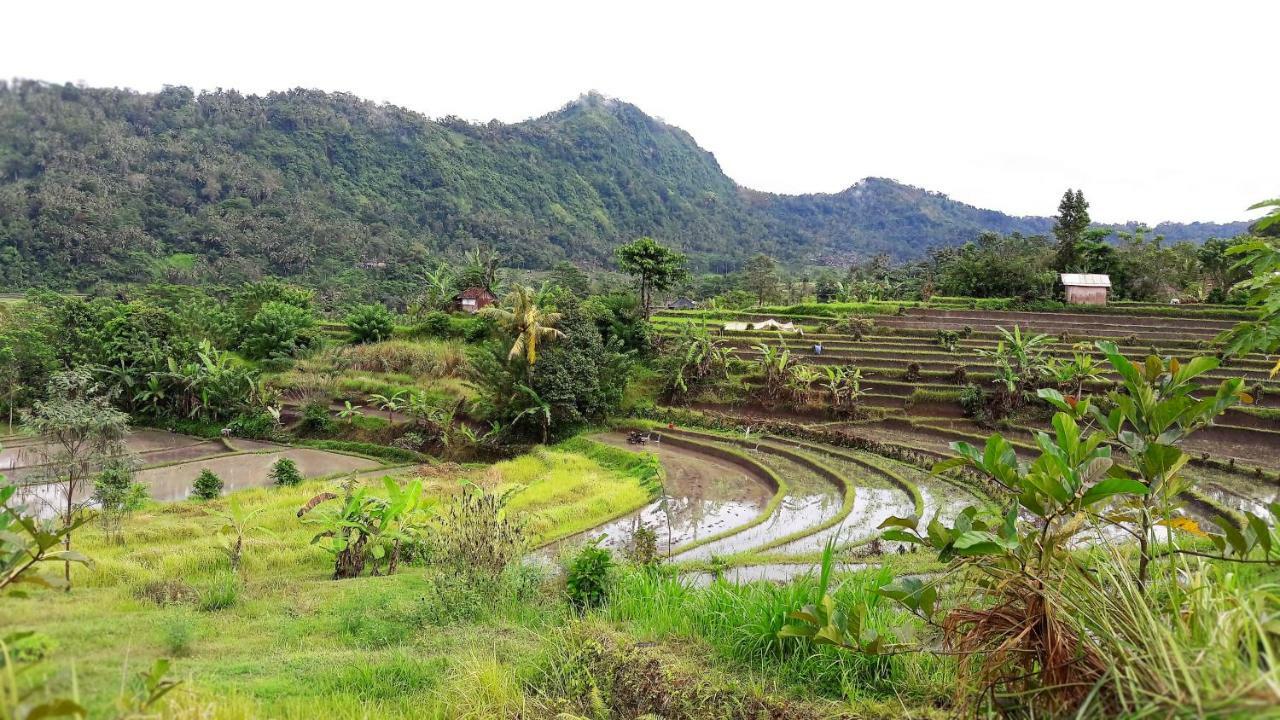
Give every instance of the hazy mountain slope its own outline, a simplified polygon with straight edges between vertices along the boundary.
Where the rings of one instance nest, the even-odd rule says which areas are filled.
[[[1044,232],[1050,223],[1044,218],[1015,218],[887,180],[870,179],[832,195],[778,196],[743,189],[685,132],[650,117],[634,106],[591,94],[543,117],[516,124],[471,124],[452,118],[433,120],[404,109],[370,103],[349,95],[300,90],[249,97],[232,91],[196,94],[182,87],[151,94],[23,82],[0,86],[0,290],[32,285],[83,286],[102,279],[122,281],[191,273],[230,281],[266,272],[328,281],[380,261],[397,274],[419,266],[435,254],[482,242],[500,247],[515,264],[540,267],[566,257],[587,266],[608,263],[614,246],[646,233],[690,252],[697,267],[725,271],[759,250],[797,261],[888,252],[899,259],[917,256],[928,246],[963,242],[982,230]],[[1235,233],[1237,227],[1172,226],[1167,234],[1198,237]]]

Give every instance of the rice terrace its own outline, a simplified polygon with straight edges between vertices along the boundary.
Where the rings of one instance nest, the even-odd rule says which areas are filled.
[[[373,718],[588,720],[1280,718],[1280,214],[1261,98],[1276,11],[1244,26],[1223,9],[1084,5],[1063,14],[1029,6],[1011,14],[953,4],[745,8],[679,7],[653,14],[600,7],[600,19],[543,5],[334,8],[302,18],[232,0],[231,13],[135,13],[112,1],[64,14],[23,2],[9,13],[20,27],[64,26],[60,32],[15,33],[0,62],[53,80],[0,80],[0,720],[63,718],[206,720]],[[722,154],[621,98],[590,90],[550,113],[522,103],[564,89],[548,80],[611,84],[682,118]],[[1158,118],[1113,107],[1133,94],[1135,71],[1200,98]],[[1097,58],[1058,51],[1101,29],[1202,49],[1187,57],[1124,44]],[[832,181],[885,167],[936,181],[1008,214],[883,177]],[[243,37],[258,55],[190,53],[223,37]],[[283,87],[326,84],[347,77],[352,92]],[[94,83],[56,77],[82,65]],[[836,192],[789,192],[801,181]]]

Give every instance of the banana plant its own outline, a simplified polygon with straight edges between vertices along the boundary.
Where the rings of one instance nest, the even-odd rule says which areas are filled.
[[[370,395],[369,399],[381,409],[387,412],[387,419],[389,423],[393,421],[393,414],[398,411],[402,410],[405,406],[407,395],[407,391],[401,390],[388,395],[376,394]]]
[[[757,362],[764,380],[764,389],[767,396],[771,398],[777,397],[785,388],[789,369],[793,361],[789,349],[782,343],[776,348],[765,343],[761,343],[756,346],[759,356]]]
[[[813,385],[821,379],[822,374],[811,365],[803,364],[795,364],[790,367],[787,377],[787,386],[795,401],[803,403],[811,399],[813,392]]]
[[[264,510],[263,508],[249,511],[244,508],[234,498],[229,502],[227,510],[221,511],[211,509],[207,511],[209,515],[220,520],[221,524],[218,530],[220,540],[217,549],[227,556],[233,573],[241,570],[242,560],[247,537],[253,534],[274,536],[273,532],[255,520]]]
[[[1101,364],[1090,351],[1090,346],[1085,342],[1073,346],[1071,358],[1050,358],[1047,363],[1047,372],[1059,387],[1074,387],[1074,396],[1078,398],[1083,395],[1083,388],[1086,383],[1094,383],[1103,379]]]
[[[372,540],[368,547],[375,566],[371,574],[395,574],[406,547],[412,547],[421,543],[430,520],[432,506],[426,502],[421,479],[415,479],[402,487],[391,477],[383,477],[382,481],[387,497],[374,504],[371,514]],[[376,566],[384,560],[386,561],[385,571]]]
[[[511,421],[511,425],[515,425],[524,417],[528,416],[534,418],[539,424],[541,431],[542,443],[546,445],[549,435],[549,430],[552,420],[552,407],[537,392],[527,385],[517,383],[516,387],[528,400],[529,404],[517,413]]]
[[[353,405],[349,400],[345,400],[343,408],[338,411],[338,415],[339,419],[348,425],[352,425],[359,418],[364,416],[363,406],[359,405]]]

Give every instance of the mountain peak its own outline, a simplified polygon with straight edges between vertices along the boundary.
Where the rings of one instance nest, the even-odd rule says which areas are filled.
[[[840,261],[885,252],[900,260],[918,257],[932,246],[960,244],[984,231],[1038,233],[1051,227],[1049,218],[1018,218],[953,201],[945,195],[881,177],[868,177],[835,194],[783,195],[753,192],[737,185],[689,134],[622,100],[591,90],[543,117],[513,124],[433,120],[408,110],[365,102],[350,95],[299,90],[246,96],[233,91],[137,93],[20,81],[0,84],[0,209],[20,222],[0,223],[0,287],[89,285],[100,280],[131,281],[161,272],[164,257],[195,255],[199,272],[226,282],[266,274],[326,278],[376,260],[407,274],[436,254],[480,242],[499,248],[512,264],[539,268],[566,259],[585,265],[608,266],[615,246],[647,234],[688,253],[697,269],[733,270],[753,254],[764,251],[790,262]],[[1160,227],[1170,241],[1230,234],[1244,227],[1205,225]]]

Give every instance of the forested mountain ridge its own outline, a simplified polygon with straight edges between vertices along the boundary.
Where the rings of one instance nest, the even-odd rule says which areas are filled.
[[[541,118],[513,124],[474,124],[450,117],[434,120],[401,108],[363,101],[351,95],[303,90],[248,96],[230,90],[197,94],[181,87],[150,94],[21,81],[0,85],[0,288],[35,286],[83,287],[100,280],[126,281],[184,274],[229,282],[271,273],[327,281],[373,266],[390,275],[417,269],[435,253],[481,243],[498,247],[513,264],[539,268],[565,258],[590,266],[608,263],[615,246],[646,233],[690,253],[696,267],[725,271],[759,250],[793,261],[887,253],[902,259],[919,256],[927,247],[964,242],[983,230],[1046,232],[1048,219],[1011,217],[888,180],[868,179],[840,193],[788,197],[740,188],[688,133],[650,117],[634,106],[591,93]],[[1245,227],[1238,225],[1171,226],[1169,238],[1234,235]]]

